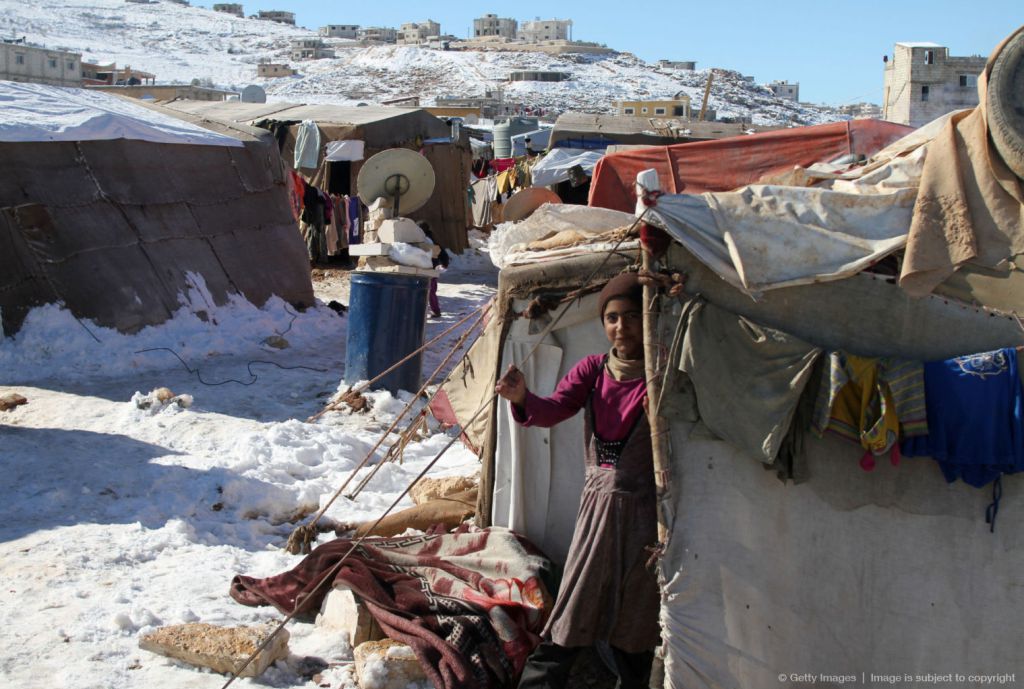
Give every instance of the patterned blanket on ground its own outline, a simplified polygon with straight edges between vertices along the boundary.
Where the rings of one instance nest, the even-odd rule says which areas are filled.
[[[333,578],[333,583],[344,583],[359,595],[388,637],[410,645],[437,689],[500,687],[510,685],[521,671],[527,656],[539,641],[539,635],[553,601],[544,579],[550,580],[550,562],[527,541],[507,529],[495,528],[449,534],[367,539],[344,561]],[[255,606],[271,604],[284,613],[317,613],[331,585],[325,584],[314,593],[318,584],[351,549],[351,540],[339,539],[317,547],[292,570],[263,580],[236,574],[231,583],[230,594],[239,603]]]

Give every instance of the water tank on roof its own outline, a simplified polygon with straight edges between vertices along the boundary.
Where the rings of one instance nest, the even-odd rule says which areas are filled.
[[[538,118],[517,117],[495,125],[493,129],[493,149],[495,158],[507,158],[512,157],[512,136],[519,134],[536,130],[538,126]]]
[[[265,91],[262,87],[255,85],[250,85],[241,90],[240,100],[241,102],[250,103],[266,103],[266,95]]]

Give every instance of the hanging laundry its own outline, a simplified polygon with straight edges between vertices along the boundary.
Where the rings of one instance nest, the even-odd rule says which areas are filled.
[[[499,173],[508,169],[515,165],[515,158],[503,158],[501,159],[492,159],[489,163],[489,168],[496,173]]]
[[[304,196],[304,207],[302,212],[300,228],[306,241],[308,254],[311,262],[316,264],[327,260],[327,247],[325,227],[326,221],[326,208],[320,190],[311,185],[307,185]]]
[[[294,168],[317,168],[319,163],[320,133],[316,123],[311,120],[305,120],[297,127],[294,156]]]
[[[861,459],[861,467],[870,472],[875,466],[874,456],[890,453],[892,464],[899,463],[899,438],[918,436],[927,432],[923,371],[921,364],[899,360],[867,358],[833,351],[829,357],[827,373],[823,376],[815,407],[813,427],[819,436],[828,431],[861,445],[866,451]]]
[[[998,479],[1001,474],[1024,470],[1024,419],[1021,414],[1024,401],[1018,371],[1017,351],[1010,348],[924,364],[928,435],[909,439],[902,444],[903,455],[912,456],[931,456],[937,461],[947,482],[959,479],[975,487],[982,487]]]
[[[361,243],[360,206],[359,198],[355,196],[349,196],[347,201],[349,225],[349,244],[352,245]]]
[[[496,175],[497,193],[500,194],[509,194],[512,190],[512,170],[506,170]]]
[[[287,179],[289,199],[294,219],[299,220],[302,209],[305,190],[305,182],[301,175],[294,170],[290,170]]]
[[[772,464],[788,431],[801,395],[812,374],[814,364],[821,350],[790,335],[758,324],[702,301],[690,303],[683,316],[688,321],[683,339],[679,368],[688,374],[695,389],[700,416],[705,425],[718,436],[766,464]]]
[[[471,206],[473,227],[482,228],[491,225],[494,221],[492,210],[492,205],[497,194],[497,182],[496,177],[491,176],[472,182],[470,186],[473,200]]]
[[[348,219],[343,197],[337,194],[331,194],[329,200],[331,211],[331,222],[328,228],[328,254],[334,255],[347,248],[349,244],[348,231]],[[336,245],[336,250],[332,252],[332,247]],[[335,244],[332,245],[332,237]]]

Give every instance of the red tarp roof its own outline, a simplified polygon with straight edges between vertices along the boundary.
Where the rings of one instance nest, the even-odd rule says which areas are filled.
[[[913,128],[884,121],[867,119],[788,129],[708,141],[645,148],[606,155],[595,165],[588,204],[633,213],[635,206],[634,186],[637,173],[650,168],[657,170],[663,192],[695,194],[710,191],[728,191],[757,181],[765,176],[785,172],[796,166],[807,166],[849,154],[870,156],[910,132]]]

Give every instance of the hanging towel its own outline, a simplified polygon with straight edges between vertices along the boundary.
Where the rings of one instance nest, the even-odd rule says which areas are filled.
[[[319,162],[320,134],[317,126],[313,120],[304,120],[297,128],[294,156],[294,168],[317,168]]]

